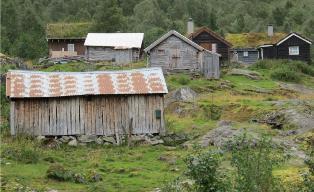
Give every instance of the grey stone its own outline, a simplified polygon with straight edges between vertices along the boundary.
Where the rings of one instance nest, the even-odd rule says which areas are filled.
[[[280,83],[280,87],[283,89],[284,89],[292,91],[301,93],[306,94],[314,94],[314,89],[312,88],[307,87],[301,84],[285,83]]]
[[[81,135],[77,138],[78,140],[78,141],[82,143],[86,143],[95,142],[97,138],[97,136],[95,135]]]
[[[68,136],[63,136],[58,140],[61,141],[63,143],[67,143],[70,139],[70,137]]]
[[[231,126],[232,125],[232,121],[226,120],[222,120],[218,122],[217,125],[218,127],[225,126]]]
[[[76,139],[74,139],[68,142],[69,147],[70,146],[74,146],[75,148],[78,144],[78,143]]]
[[[103,139],[102,140],[105,142],[107,142],[112,144],[116,143],[115,139],[113,138],[115,137],[105,136],[101,138]]]
[[[41,141],[45,139],[47,137],[43,136],[37,136],[36,139],[37,141]]]
[[[230,75],[235,75],[244,76],[251,79],[255,80],[259,80],[262,79],[260,74],[254,71],[247,70],[234,68],[232,70],[227,73]]]
[[[96,143],[100,145],[104,143],[104,142],[101,137],[99,137],[96,139]]]
[[[145,140],[149,143],[147,144],[153,145],[157,145],[162,144],[165,142],[162,140],[152,139],[150,140]]]
[[[177,89],[173,94],[173,96],[174,100],[179,101],[183,101],[187,102],[194,101],[196,99],[197,93],[195,91],[188,87],[184,87]]]

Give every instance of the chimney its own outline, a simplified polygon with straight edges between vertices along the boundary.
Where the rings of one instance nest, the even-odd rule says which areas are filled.
[[[189,18],[187,24],[187,34],[190,34],[194,32],[194,23],[192,18]]]
[[[269,24],[268,27],[267,31],[267,35],[270,37],[273,37],[274,34],[273,25]]]

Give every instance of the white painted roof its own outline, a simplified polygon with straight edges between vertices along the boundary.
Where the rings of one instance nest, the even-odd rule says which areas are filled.
[[[144,36],[144,33],[88,33],[84,45],[87,46],[96,46],[113,47],[117,49],[137,48],[141,48]]]

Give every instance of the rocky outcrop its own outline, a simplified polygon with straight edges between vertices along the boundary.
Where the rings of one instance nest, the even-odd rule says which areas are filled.
[[[260,74],[256,72],[248,70],[233,68],[232,70],[227,73],[230,75],[235,75],[244,76],[250,79],[257,80],[258,80],[262,79]]]

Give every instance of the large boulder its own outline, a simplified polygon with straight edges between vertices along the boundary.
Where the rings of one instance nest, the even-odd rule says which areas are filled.
[[[248,70],[233,68],[235,69],[233,69],[227,73],[230,75],[235,75],[244,76],[250,79],[257,80],[258,80],[262,79],[260,74],[257,72]]]
[[[196,99],[197,93],[195,91],[188,87],[184,87],[177,89],[173,94],[173,98],[177,101],[186,101],[184,102],[194,101]]]

